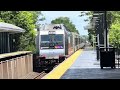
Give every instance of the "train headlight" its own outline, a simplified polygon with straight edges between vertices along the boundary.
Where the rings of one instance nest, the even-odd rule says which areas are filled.
[[[45,55],[40,55],[40,57],[45,57]]]
[[[64,57],[64,55],[59,55],[59,57]]]

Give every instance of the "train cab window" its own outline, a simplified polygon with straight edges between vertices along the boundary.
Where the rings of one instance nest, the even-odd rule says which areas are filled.
[[[41,35],[41,41],[49,41],[50,40],[49,35]]]
[[[56,34],[54,40],[55,40],[55,44],[56,48],[62,49],[63,47],[64,49],[63,38],[63,34]]]
[[[48,47],[50,50],[51,48],[54,49],[55,48],[55,49],[61,49],[64,48],[64,44],[63,44],[63,34],[49,34],[49,35],[41,35],[41,46],[43,48],[43,47]],[[53,47],[55,47],[53,48]]]
[[[55,41],[63,41],[63,35],[62,34],[59,34],[55,35]]]
[[[41,44],[40,45],[41,49],[48,49],[49,47],[49,42],[50,38],[49,40],[49,35],[41,35],[41,43],[40,41]]]

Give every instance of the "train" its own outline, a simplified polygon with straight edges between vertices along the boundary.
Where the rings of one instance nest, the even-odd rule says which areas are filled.
[[[38,33],[36,37],[36,42],[37,56],[39,60],[39,64],[40,66],[48,64],[57,63],[61,63],[63,61],[79,49],[84,47],[85,45],[85,43],[82,43],[80,37],[80,35],[79,34],[74,32],[70,32],[70,30],[63,24],[48,24],[46,25],[42,25],[41,28],[38,28]]]

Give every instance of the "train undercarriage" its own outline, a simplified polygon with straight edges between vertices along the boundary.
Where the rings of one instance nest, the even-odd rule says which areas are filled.
[[[38,58],[34,59],[34,68],[38,70],[37,71],[45,70],[49,71],[55,67],[57,65],[65,60],[65,57],[62,57],[58,59],[45,59],[44,57],[42,58]]]

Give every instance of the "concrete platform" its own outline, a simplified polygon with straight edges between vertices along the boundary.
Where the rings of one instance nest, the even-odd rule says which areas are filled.
[[[120,79],[120,68],[112,69],[108,67],[101,69],[100,66],[100,61],[97,61],[96,56],[96,51],[95,51],[92,49],[86,49],[86,48],[83,50],[79,50],[72,55],[58,66],[55,68],[49,73],[44,77],[41,79]]]
[[[92,50],[90,51],[83,51],[81,54],[69,69],[62,75],[61,79],[120,79],[120,70],[119,68],[115,69],[107,68],[109,67],[102,69],[100,69],[100,62],[96,60],[96,52]]]

